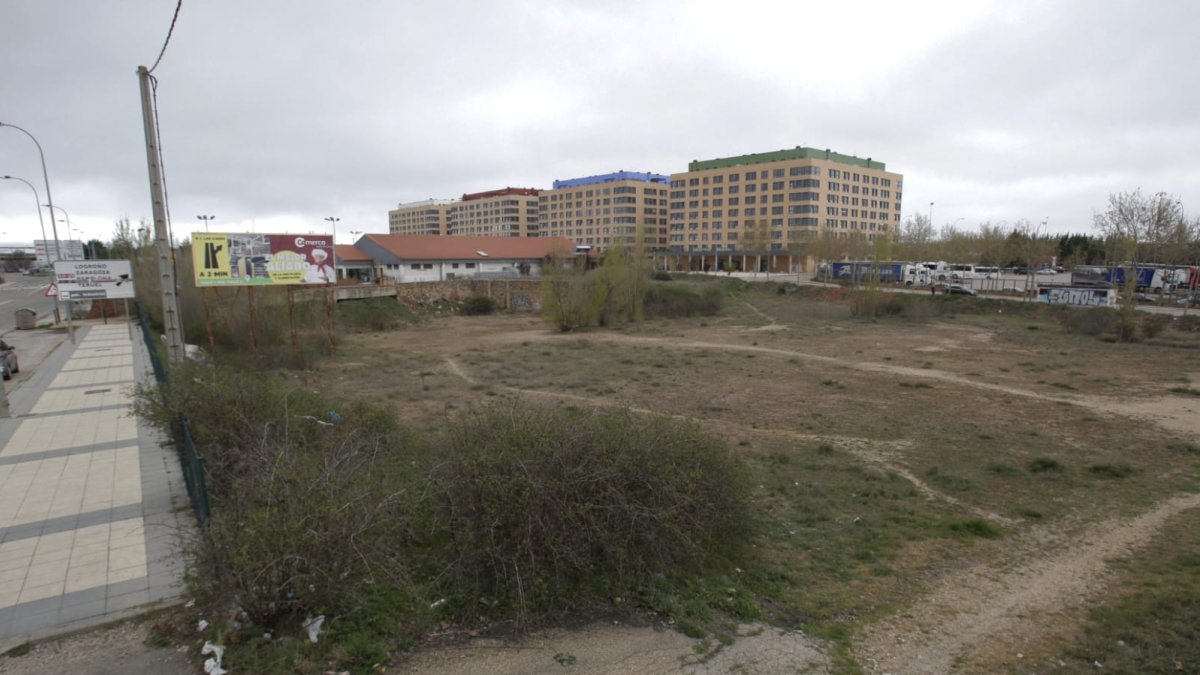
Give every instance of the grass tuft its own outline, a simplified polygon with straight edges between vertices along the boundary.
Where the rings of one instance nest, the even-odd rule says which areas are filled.
[[[955,534],[990,539],[1000,539],[1004,534],[1003,530],[999,527],[991,522],[981,518],[972,518],[970,519],[951,521],[948,525],[948,529]]]

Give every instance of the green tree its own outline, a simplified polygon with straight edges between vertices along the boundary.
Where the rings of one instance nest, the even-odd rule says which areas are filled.
[[[4,271],[9,272],[17,272],[31,266],[35,259],[23,250],[16,250],[4,258]]]
[[[90,260],[97,260],[108,259],[108,250],[104,243],[94,238],[84,243],[84,249],[85,259]]]
[[[606,286],[597,282],[598,275],[588,271],[585,264],[579,264],[578,260],[562,251],[551,256],[542,266],[542,308],[543,320],[564,332],[598,323],[605,310],[607,302]]]

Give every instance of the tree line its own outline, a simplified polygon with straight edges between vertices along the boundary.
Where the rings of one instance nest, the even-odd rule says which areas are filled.
[[[1035,224],[1025,218],[1013,224],[984,222],[975,230],[962,230],[951,224],[937,231],[924,214],[916,214],[895,233],[888,252],[895,260],[941,260],[999,267],[1035,267],[1054,263],[1066,267],[1081,265],[1114,265],[1132,262],[1171,265],[1200,265],[1200,218],[1189,218],[1180,199],[1163,192],[1148,194],[1138,190],[1111,194],[1104,208],[1094,213],[1091,232],[1060,234],[1046,233],[1047,223]],[[819,238],[800,244],[800,252],[827,260],[861,260],[873,257],[879,247],[878,243],[869,241],[861,234],[844,239]]]

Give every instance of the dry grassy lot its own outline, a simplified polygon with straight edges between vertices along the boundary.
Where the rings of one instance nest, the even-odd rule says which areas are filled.
[[[1188,336],[1173,337],[1174,346],[1115,343],[1064,331],[1057,322],[1030,318],[999,302],[978,314],[866,319],[854,317],[837,293],[777,292],[736,293],[719,316],[561,334],[528,314],[438,318],[403,330],[350,336],[341,343],[339,357],[313,376],[346,396],[394,401],[399,414],[417,424],[436,425],[445,415],[506,396],[586,407],[613,405],[695,419],[746,461],[754,477],[759,515],[753,558],[729,590],[729,607],[752,595],[765,607],[768,620],[820,637],[832,671],[904,672],[1086,671],[1093,668],[1083,632],[1090,608],[1129,594],[1148,573],[1136,558],[1144,548],[1163,558],[1195,549],[1196,494],[1200,489],[1200,398],[1187,394],[1200,372],[1200,350],[1188,349]]]

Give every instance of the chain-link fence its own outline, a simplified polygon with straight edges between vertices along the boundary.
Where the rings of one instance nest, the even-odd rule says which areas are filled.
[[[179,415],[173,427],[173,442],[179,458],[191,504],[199,522],[202,526],[210,514],[204,461],[197,450],[185,416]],[[168,378],[162,354],[162,341],[155,338],[146,313],[139,307],[139,321],[156,380],[162,385],[167,384]]]

